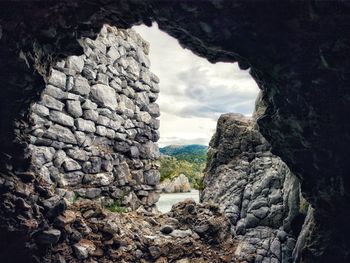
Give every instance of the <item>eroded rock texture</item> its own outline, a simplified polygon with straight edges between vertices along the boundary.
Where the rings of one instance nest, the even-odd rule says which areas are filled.
[[[176,37],[182,45],[212,61],[238,62],[242,68],[251,68],[251,73],[264,93],[263,99],[267,107],[266,112],[258,121],[261,132],[271,144],[272,152],[280,156],[296,176],[300,178],[303,195],[314,207],[314,222],[301,257],[304,262],[349,262],[350,233],[349,220],[350,180],[348,175],[350,150],[349,123],[347,119],[350,114],[349,101],[349,61],[350,45],[349,41],[350,7],[347,1],[272,1],[268,0],[254,1],[209,0],[205,1],[160,1],[155,0],[141,1],[74,1],[43,1],[1,2],[0,10],[1,108],[1,191],[3,195],[15,188],[14,181],[23,187],[28,187],[34,192],[32,175],[23,173],[28,167],[21,138],[15,135],[14,119],[19,119],[25,115],[31,102],[36,100],[44,87],[44,83],[57,59],[73,55],[81,55],[83,50],[76,40],[82,37],[95,37],[104,23],[125,27],[140,23],[150,25],[151,21],[157,21],[161,29]],[[6,240],[19,240],[18,236],[12,235]],[[10,207],[15,203],[1,203]]]
[[[193,201],[189,200],[176,204],[168,214],[156,214],[148,212],[141,207],[135,211],[128,213],[112,213],[89,199],[81,199],[74,203],[62,214],[56,218],[55,223],[64,229],[67,234],[65,242],[61,242],[49,250],[47,254],[39,258],[40,262],[100,262],[104,263],[115,262],[136,262],[149,263],[153,262],[162,263],[174,262],[211,263],[230,263],[233,256],[235,245],[230,233],[230,223],[218,206],[197,204]],[[60,232],[50,230],[45,232],[45,242],[59,239]]]
[[[271,148],[269,144],[258,131],[254,120],[239,114],[223,114],[219,119],[216,132],[211,141],[208,153],[208,161],[205,173],[204,183],[205,187],[201,194],[201,201],[206,202],[213,202],[222,205],[226,214],[234,226],[236,238],[238,242],[237,248],[235,252],[236,260],[260,263],[261,262],[292,262],[292,252],[297,238],[302,226],[306,212],[301,208],[299,181],[290,171],[286,165],[281,159],[270,152]]]

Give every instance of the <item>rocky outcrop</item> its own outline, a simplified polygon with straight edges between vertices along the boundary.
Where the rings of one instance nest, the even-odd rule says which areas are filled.
[[[230,223],[217,206],[196,204],[193,200],[189,200],[176,204],[168,214],[152,214],[140,207],[137,211],[126,213],[112,213],[90,200],[79,200],[67,209],[63,214],[56,218],[55,223],[65,229],[65,233],[55,230],[47,231],[36,238],[41,242],[46,243],[53,240],[63,239],[67,242],[61,242],[43,258],[40,262],[133,262],[152,263],[150,262],[165,263],[171,262],[218,263],[231,262],[235,244],[230,235]]]
[[[170,180],[171,179],[166,179],[160,183],[159,188],[163,191],[161,192],[169,193],[188,192],[192,191],[191,190],[191,186],[188,178],[184,174],[180,174],[180,175]]]
[[[201,200],[205,202],[213,202],[221,205],[234,227],[236,239],[238,243],[235,253],[236,260],[250,262],[281,262],[285,263],[292,262],[292,252],[298,235],[302,227],[305,211],[301,210],[299,181],[290,171],[286,165],[281,159],[270,152],[271,147],[258,131],[253,119],[247,118],[239,114],[224,114],[219,119],[216,132],[211,141],[208,153],[208,163],[206,168],[204,181],[205,187],[201,195]]]

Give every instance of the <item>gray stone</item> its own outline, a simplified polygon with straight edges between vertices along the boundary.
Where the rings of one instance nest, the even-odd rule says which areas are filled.
[[[150,104],[150,102],[149,97],[147,92],[140,92],[136,93],[136,98],[137,98],[136,102],[138,106],[139,106],[141,110],[142,109]]]
[[[86,132],[93,133],[97,130],[96,129],[94,122],[88,120],[84,120],[84,119],[79,118],[75,120],[75,124],[78,130]]]
[[[99,72],[97,75],[97,83],[104,84],[104,85],[108,85],[109,83],[109,79],[108,75]]]
[[[176,230],[173,230],[170,234],[170,236],[177,238],[184,238],[192,235],[193,233],[190,229],[184,230],[174,229]]]
[[[159,105],[155,103],[152,103],[148,105],[147,109],[149,113],[152,117],[156,118],[160,116],[160,112]]]
[[[89,80],[95,80],[96,78],[96,72],[92,69],[94,68],[88,67],[84,67],[83,72],[82,70],[82,75]]]
[[[138,116],[142,122],[144,122],[146,124],[150,124],[150,123],[152,119],[151,115],[147,112],[140,112],[138,115]]]
[[[142,49],[143,48],[137,48],[136,51],[136,56],[138,57],[139,61],[144,67],[149,68],[150,66],[150,61],[149,59],[145,54]]]
[[[96,133],[101,136],[106,136],[107,134],[107,128],[103,126],[96,126]]]
[[[80,170],[82,168],[79,163],[74,160],[70,158],[66,158],[66,159],[63,164],[63,166],[66,172],[70,172]]]
[[[66,97],[66,91],[65,93],[62,89],[52,86],[53,85],[48,85],[43,92],[48,95],[57,99],[60,100]]]
[[[73,75],[69,75],[71,76],[68,76],[66,86],[66,91],[71,91],[73,89],[74,85],[74,79]]]
[[[99,116],[97,111],[95,110],[85,110],[83,115],[84,119],[88,120],[92,120],[92,121],[96,122]]]
[[[54,148],[50,147],[40,146],[31,146],[31,151],[32,159],[31,157],[32,162],[35,166],[40,167],[46,163],[51,162],[53,159],[55,151]]]
[[[51,74],[49,78],[48,83],[52,85],[60,88],[64,90],[65,90],[66,86],[66,75],[63,73],[54,69],[52,69]]]
[[[125,141],[127,137],[127,135],[122,133],[117,133],[119,132],[115,133],[115,139],[121,141]]]
[[[50,120],[51,120],[57,123],[67,126],[73,127],[74,125],[74,119],[70,116],[64,113],[57,111],[50,111],[50,115],[49,116]]]
[[[59,111],[63,111],[62,110],[64,106],[64,104],[63,103],[48,95],[44,94],[43,95],[41,99],[40,104],[41,104],[51,109]]]
[[[110,125],[110,119],[108,117],[102,116],[100,115],[97,120],[96,122],[101,125],[109,127]]]
[[[92,85],[91,92],[92,96],[101,106],[109,108],[113,110],[118,106],[117,98],[116,97],[116,93],[114,89],[106,85],[101,84],[97,84],[93,86]]]
[[[66,159],[66,154],[63,150],[59,150],[55,153],[54,157],[54,161],[53,162],[56,167],[60,168],[63,163]]]
[[[81,184],[84,175],[85,174],[80,171],[76,171],[72,172],[67,172],[63,174],[61,174],[60,183],[59,183],[61,187],[71,186],[75,186]]]
[[[84,259],[88,258],[89,254],[88,250],[85,246],[79,245],[79,243],[75,244],[74,243],[73,247],[75,254],[78,259]]]
[[[159,149],[157,144],[153,142],[149,141],[143,145],[142,146],[140,150],[141,156],[142,158],[147,159],[153,159],[151,160],[158,159],[160,156]]]
[[[112,63],[111,63],[112,65],[114,61],[115,62],[118,58],[119,59],[121,55],[120,54],[117,48],[113,46],[112,46],[107,53],[107,57],[109,57],[110,58]]]
[[[85,192],[86,197],[91,199],[95,199],[95,198],[100,196],[102,191],[100,188],[87,188],[86,190],[86,194]]]
[[[73,148],[75,149],[68,149],[67,151],[67,155],[72,158],[79,161],[86,161],[90,158],[89,157],[86,151],[83,150],[78,148]]]
[[[116,92],[120,93],[122,89],[122,88],[119,83],[118,84],[114,78],[110,83],[110,85]]]
[[[83,132],[79,131],[75,131],[75,133],[74,133],[78,144],[81,146],[83,145],[86,140],[86,134]]]
[[[131,177],[131,176],[128,164],[125,162],[123,162],[119,164],[119,165],[115,167],[116,171],[117,179],[120,180],[122,179],[127,182]]]
[[[152,185],[158,185],[160,180],[160,174],[158,170],[149,170],[144,172],[144,180],[145,184]]]
[[[252,228],[256,227],[259,223],[259,219],[255,217],[255,216],[251,214],[247,214],[247,217],[245,219],[246,224],[246,228]]]
[[[31,108],[33,112],[34,112],[40,116],[44,117],[49,115],[49,109],[46,107],[42,105],[35,103],[34,103]]]
[[[115,137],[115,131],[111,129],[108,129],[107,127],[106,132],[106,137],[112,139],[116,138]]]
[[[90,174],[86,174],[84,177],[84,183],[97,186],[107,186],[111,184],[114,180],[114,177],[112,173],[108,172],[106,173]]]
[[[74,117],[79,117],[83,115],[83,114],[80,102],[78,101],[71,101],[69,100],[66,102],[67,112]]]
[[[90,86],[88,82],[88,80],[83,77],[80,76],[75,79],[75,83],[72,89],[72,92],[82,95],[86,95],[90,93]]]
[[[251,213],[256,217],[260,219],[260,220],[266,217],[269,211],[269,208],[267,207],[262,207],[256,210],[252,210]]]
[[[119,103],[119,107],[118,107],[121,112],[123,112],[127,109],[132,111],[133,113],[135,110],[135,105],[133,101],[126,96],[122,94],[123,95],[120,95]]]
[[[66,67],[75,71],[78,73],[81,73],[83,69],[84,65],[84,61],[83,56],[69,56],[66,61]]]
[[[110,120],[109,124],[108,128],[109,127],[114,130],[117,131],[119,130],[121,126],[121,122],[117,121]]]
[[[134,146],[131,146],[130,149],[130,156],[133,158],[139,158],[140,153],[138,147]]]
[[[64,127],[57,124],[54,125],[49,127],[49,129],[45,132],[44,136],[51,139],[57,140],[61,142],[75,144],[77,143],[76,139],[74,135],[71,131],[70,129]]]
[[[30,119],[33,124],[38,127],[45,126],[43,125],[48,125],[48,122],[46,118],[43,118],[38,115],[37,114],[32,112],[30,115]]]
[[[137,80],[139,78],[140,74],[140,67],[138,63],[134,58],[130,57],[128,57],[127,64],[126,72],[127,72],[130,74],[127,76],[134,80]]]
[[[93,110],[97,109],[97,104],[88,99],[86,99],[82,105],[82,108],[86,110]]]
[[[128,129],[127,131],[126,129],[126,133],[128,137],[128,138],[132,140],[136,138],[135,137],[137,134],[137,130],[135,129]]]

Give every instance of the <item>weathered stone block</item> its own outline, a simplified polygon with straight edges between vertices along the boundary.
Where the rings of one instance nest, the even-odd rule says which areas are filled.
[[[66,103],[67,112],[74,117],[79,117],[83,115],[83,113],[80,102],[78,101],[73,101],[67,100]]]
[[[144,183],[150,185],[154,186],[155,185],[159,184],[160,176],[160,172],[157,170],[149,170],[144,172]]]
[[[73,127],[74,125],[74,119],[70,116],[66,114],[59,111],[55,111],[54,110],[50,111],[49,119],[57,123],[67,126]]]
[[[92,85],[91,92],[92,96],[97,103],[104,107],[111,108],[109,109],[115,110],[118,105],[117,99],[116,97],[116,93],[114,89],[106,85],[101,84],[97,84],[93,86]]]
[[[44,94],[40,102],[43,105],[51,109],[59,111],[63,111],[62,110],[64,106],[64,104],[63,103],[48,95]]]
[[[84,65],[84,61],[83,56],[69,56],[66,61],[66,67],[75,71],[78,73],[81,73],[83,69]]]
[[[39,115],[39,116],[43,116],[44,117],[49,115],[49,109],[46,107],[37,103],[33,104],[31,108],[33,112]]]
[[[82,119],[83,118],[79,118],[75,120],[75,125],[78,130],[86,132],[93,133],[96,131],[95,123],[91,121]]]
[[[71,91],[78,94],[83,95],[83,96],[89,94],[90,92],[90,86],[88,82],[88,80],[83,77],[80,76],[75,79],[75,83]]]
[[[66,75],[63,73],[54,69],[52,69],[51,74],[49,78],[48,83],[52,85],[62,89],[65,90],[66,86]]]
[[[70,129],[64,127],[57,124],[50,126],[49,129],[45,132],[44,136],[51,139],[57,140],[61,142],[75,144],[77,143],[76,139],[74,135]]]

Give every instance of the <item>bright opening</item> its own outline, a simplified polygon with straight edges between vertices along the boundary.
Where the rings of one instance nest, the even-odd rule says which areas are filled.
[[[206,152],[209,142],[215,131],[217,120],[221,114],[231,112],[240,113],[250,117],[253,113],[255,100],[259,91],[257,84],[249,74],[249,70],[240,70],[237,63],[219,63],[213,64],[194,54],[189,50],[182,48],[176,39],[159,30],[156,23],[151,28],[143,25],[132,27],[141,37],[150,43],[150,49],[151,71],[160,78],[160,93],[157,102],[160,106],[160,136],[159,145],[163,155],[161,159],[161,176],[163,191],[168,192],[187,192],[186,180],[181,174],[185,175],[189,180],[191,188],[200,189],[201,185],[202,172],[205,166]],[[189,193],[183,193],[172,195],[162,195],[158,205],[159,210],[168,211],[173,203],[188,197],[198,198],[198,191],[193,190]]]

